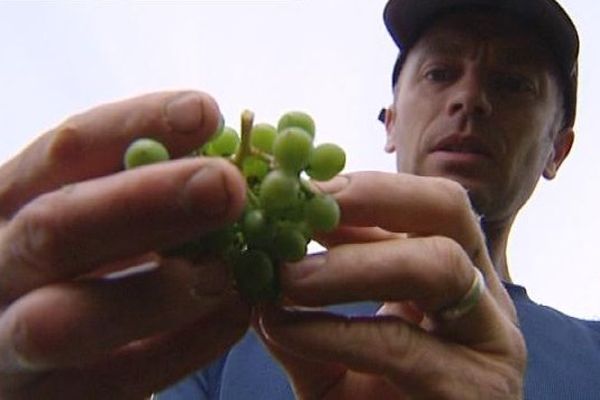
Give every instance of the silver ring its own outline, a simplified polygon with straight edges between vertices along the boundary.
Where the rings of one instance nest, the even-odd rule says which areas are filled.
[[[481,272],[478,268],[473,268],[475,272],[475,276],[469,289],[463,297],[454,305],[446,307],[439,311],[437,315],[440,319],[449,321],[457,319],[465,315],[475,307],[479,301],[486,288],[485,280]]]

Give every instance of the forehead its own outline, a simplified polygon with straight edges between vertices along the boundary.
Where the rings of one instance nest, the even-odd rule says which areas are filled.
[[[512,66],[517,65],[525,65],[546,66],[553,69],[555,64],[552,53],[538,33],[523,21],[511,15],[504,13],[485,11],[464,11],[447,13],[434,19],[424,30],[411,51],[416,50],[421,53],[449,55],[458,57],[468,55],[475,49],[484,46],[492,50],[496,61]]]

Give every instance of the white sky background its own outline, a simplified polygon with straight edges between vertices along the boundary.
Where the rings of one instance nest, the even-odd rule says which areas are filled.
[[[391,102],[390,71],[397,52],[383,25],[381,15],[385,0],[212,1],[188,2],[0,2],[0,160],[5,161],[34,138],[72,114],[103,103],[152,91],[189,88],[205,90],[216,97],[228,122],[237,128],[239,113],[247,107],[255,111],[257,121],[275,122],[280,114],[290,109],[304,109],[317,121],[317,142],[334,141],[348,152],[348,170],[394,170],[394,157],[383,152],[384,128],[376,119],[379,109]],[[581,42],[579,107],[574,150],[555,181],[542,182],[517,221],[511,241],[509,259],[514,280],[527,286],[532,299],[577,316],[600,318],[600,245],[597,225],[600,220],[600,170],[597,165],[600,140],[592,94],[600,92],[600,48],[595,39],[599,37],[600,3],[595,0],[561,0],[580,30]]]

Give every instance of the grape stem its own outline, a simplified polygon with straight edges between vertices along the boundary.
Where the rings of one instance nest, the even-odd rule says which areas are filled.
[[[274,157],[259,150],[257,150],[253,148],[252,150],[251,148],[251,155],[260,159],[266,162],[271,166],[274,162]]]
[[[251,131],[253,126],[254,114],[251,110],[244,110],[241,115],[241,128],[240,133],[241,139],[239,148],[234,158],[234,163],[241,171],[243,168],[243,162],[247,156],[252,155],[251,140]],[[247,193],[248,200],[253,207],[256,207],[259,203],[259,201],[255,194],[248,188]]]
[[[304,179],[300,179],[300,185],[301,189],[305,194],[307,199],[310,199],[316,195],[314,190],[313,188],[308,181]]]
[[[259,207],[260,202],[257,196],[248,188],[247,192],[246,190],[247,198],[248,200],[251,206],[251,207],[255,208]]]
[[[241,115],[241,130],[240,134],[241,138],[240,146],[235,156],[234,160],[235,166],[236,164],[241,171],[243,164],[246,157],[251,154],[251,146],[250,135],[253,125],[254,117],[254,113],[249,110],[244,110]]]

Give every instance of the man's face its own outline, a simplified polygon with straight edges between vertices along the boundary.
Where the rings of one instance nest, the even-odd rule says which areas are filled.
[[[427,30],[409,52],[396,86],[394,103],[387,114],[387,151],[396,152],[398,171],[421,175],[446,177],[458,181],[467,189],[476,209],[490,221],[511,219],[530,195],[541,174],[551,179],[571,146],[572,131],[557,134],[561,123],[561,98],[556,78],[552,71],[551,56],[537,37],[520,26],[510,18],[478,13],[463,13],[445,16]]]

